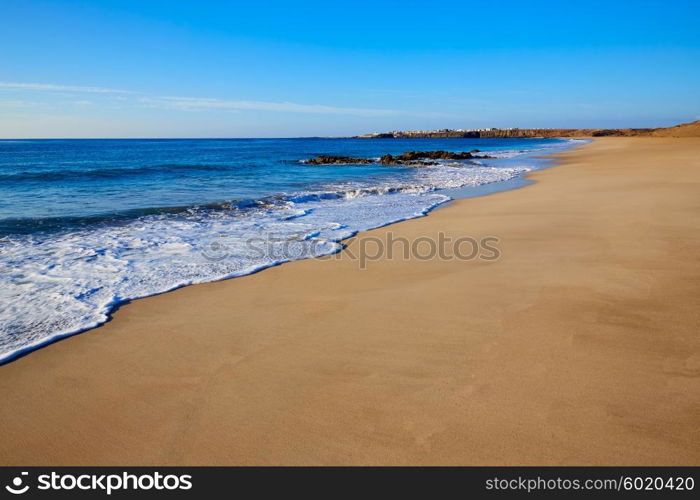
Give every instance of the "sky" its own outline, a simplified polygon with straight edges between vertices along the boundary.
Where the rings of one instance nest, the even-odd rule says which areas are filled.
[[[0,0],[0,137],[265,137],[344,136],[376,131],[450,128],[513,127],[643,127],[666,126],[700,119],[700,0],[575,2],[469,1],[278,2],[266,1],[60,1]]]

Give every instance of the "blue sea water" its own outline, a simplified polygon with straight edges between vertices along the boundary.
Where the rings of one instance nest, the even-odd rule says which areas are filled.
[[[480,186],[506,186],[540,164],[535,156],[571,147],[576,141],[556,139],[305,139],[151,140],[0,140],[0,362],[50,341],[104,323],[112,309],[122,301],[159,293],[184,285],[244,275],[281,262],[329,254],[342,249],[341,241],[360,231],[419,216],[459,194],[479,193]],[[302,160],[322,154],[376,158],[387,153],[439,149],[462,152],[477,149],[497,159],[440,163],[422,167],[370,165],[306,165]]]

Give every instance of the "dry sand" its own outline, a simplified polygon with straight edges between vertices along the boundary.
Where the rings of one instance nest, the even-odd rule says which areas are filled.
[[[108,325],[54,344],[0,368],[0,464],[699,464],[700,456],[700,139],[610,138],[561,155],[563,165],[531,175],[537,183],[522,189],[458,202],[424,217],[364,234],[382,237],[388,230],[411,239],[443,231],[450,236],[500,237],[500,261],[382,260],[361,271],[345,252],[340,259],[295,262],[240,279],[189,287],[122,306]]]

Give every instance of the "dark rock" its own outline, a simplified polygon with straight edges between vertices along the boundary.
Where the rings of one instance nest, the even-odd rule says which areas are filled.
[[[601,130],[597,130],[592,132],[591,135],[594,137],[618,136],[624,136],[625,134],[623,131],[615,129],[605,129]]]
[[[379,163],[383,165],[429,166],[437,164],[435,160],[458,160],[481,159],[493,158],[486,155],[473,155],[480,150],[473,150],[470,152],[461,152],[457,153],[440,150],[437,151],[409,151],[396,156],[390,154],[386,154],[380,157]],[[341,164],[371,164],[376,162],[371,159],[329,155],[321,155],[304,161],[304,163],[314,165]]]
[[[414,151],[406,152],[398,156],[394,156],[389,154],[385,155],[380,158],[380,163],[387,165],[404,164],[404,165],[419,164],[425,164],[425,160],[466,160],[476,158],[491,158],[485,155],[474,156],[472,152],[478,152],[478,149],[471,152],[464,152],[457,153],[440,150],[436,151]]]
[[[306,164],[316,165],[335,164],[369,164],[374,163],[374,160],[362,158],[357,158],[344,156],[322,155],[318,155],[320,156],[302,161]]]

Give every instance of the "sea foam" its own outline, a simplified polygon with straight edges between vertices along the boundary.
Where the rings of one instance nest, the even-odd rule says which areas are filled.
[[[316,189],[283,193],[243,205],[196,207],[174,213],[147,214],[133,218],[54,232],[16,235],[3,239],[0,258],[0,362],[51,341],[104,323],[115,306],[125,301],[160,293],[186,285],[245,275],[282,262],[332,254],[342,249],[342,241],[361,231],[420,216],[451,199],[441,190],[506,181],[531,169],[527,164],[501,167],[445,162],[439,165],[411,169],[410,175],[394,179],[326,183]],[[513,157],[521,153],[501,152],[504,156]]]

